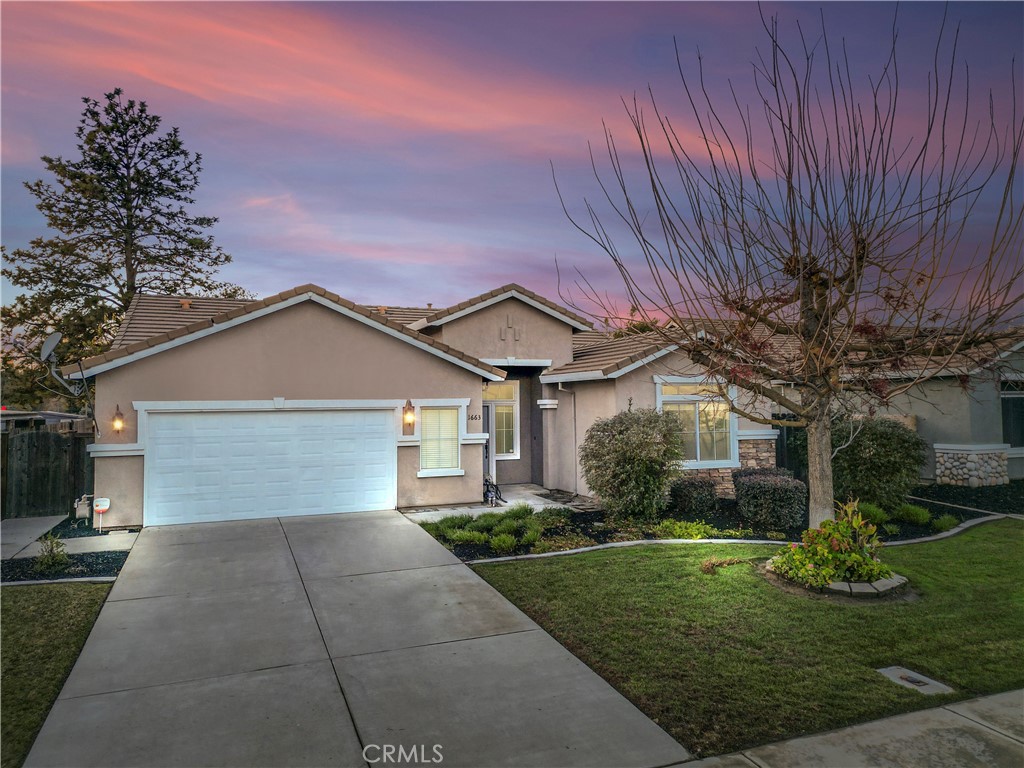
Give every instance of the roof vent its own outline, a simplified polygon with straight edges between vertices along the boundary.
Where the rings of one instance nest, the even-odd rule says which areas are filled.
[[[388,307],[383,305],[377,307],[377,312],[382,315],[386,314]]]
[[[190,310],[192,302],[192,299],[179,299],[181,310]]]
[[[433,308],[433,304],[430,302],[428,302],[426,306],[428,310]]]

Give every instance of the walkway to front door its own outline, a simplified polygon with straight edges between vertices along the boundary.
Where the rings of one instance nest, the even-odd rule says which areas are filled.
[[[441,756],[445,766],[663,766],[688,759],[688,752],[416,525],[395,511],[144,528],[25,765],[126,766],[350,766],[428,763]]]

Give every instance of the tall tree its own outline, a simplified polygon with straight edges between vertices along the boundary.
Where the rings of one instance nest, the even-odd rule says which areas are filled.
[[[35,407],[54,391],[35,355],[42,338],[55,328],[65,335],[59,354],[68,361],[88,356],[105,346],[137,292],[245,296],[243,288],[216,280],[216,272],[231,260],[206,232],[218,219],[190,213],[202,168],[202,156],[186,149],[176,127],[160,134],[161,118],[149,112],[146,102],[123,99],[121,88],[106,94],[103,103],[87,97],[76,135],[79,158],[41,157],[54,182],[39,180],[25,184],[55,235],[37,237],[28,248],[15,250],[7,256],[3,276],[27,292],[3,308],[3,357],[5,379],[16,386],[5,386],[5,403],[9,392],[15,393],[24,407]]]
[[[676,51],[687,126],[675,125],[654,98],[625,105],[644,169],[633,175],[606,127],[605,136],[610,173],[592,160],[604,200],[600,210],[587,201],[585,222],[566,214],[616,265],[637,315],[628,321],[670,319],[654,330],[721,380],[720,393],[736,411],[760,423],[780,424],[752,405],[761,398],[808,430],[810,522],[814,527],[833,514],[831,421],[839,414],[885,404],[936,374],[971,369],[1020,332],[1024,270],[1020,165],[1024,126],[1016,99],[1016,79],[1000,124],[991,92],[986,117],[977,122],[965,74],[957,66],[956,37],[939,30],[924,104],[915,104],[909,121],[904,114],[894,21],[889,46],[873,77],[859,80],[843,46],[837,54],[822,16],[820,33],[787,47],[775,18],[760,16],[768,45],[753,60],[753,97],[746,104],[736,90],[712,92],[699,59],[695,75],[687,74]],[[614,318],[616,309],[584,279],[576,303],[597,307],[593,315]],[[616,227],[621,226],[629,246],[619,247]],[[979,237],[978,224],[986,222],[989,230]],[[729,399],[729,385],[741,394]]]

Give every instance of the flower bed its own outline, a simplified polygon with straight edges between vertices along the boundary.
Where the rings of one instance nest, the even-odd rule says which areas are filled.
[[[117,577],[130,552],[124,551],[113,551],[111,552],[82,553],[67,555],[68,563],[63,569],[47,572],[36,571],[36,558],[20,558],[1,561],[0,566],[0,581],[5,582],[104,577]]]

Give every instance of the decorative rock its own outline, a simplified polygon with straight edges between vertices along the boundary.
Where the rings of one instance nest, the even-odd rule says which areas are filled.
[[[944,449],[936,448],[935,461],[936,483],[942,485],[956,485],[975,487],[1000,485],[1009,483],[1008,473],[1007,454],[999,450],[985,451],[958,449],[950,447]]]

